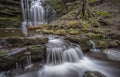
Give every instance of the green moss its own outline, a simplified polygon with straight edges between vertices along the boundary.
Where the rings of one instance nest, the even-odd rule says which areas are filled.
[[[4,53],[1,49],[0,51],[0,55],[1,57]]]
[[[78,27],[80,23],[79,21],[75,20],[73,21],[68,21],[65,23],[65,27],[70,28],[78,28]]]
[[[95,2],[99,0],[97,0],[88,0],[88,2]]]
[[[89,33],[87,34],[90,39],[103,39],[105,36],[102,34]]]
[[[105,11],[100,11],[96,12],[97,15],[105,17],[109,17],[110,15],[110,13]]]
[[[100,46],[102,48],[107,48],[108,47],[105,41],[100,40],[99,42],[98,40],[98,46]]]
[[[115,47],[119,46],[117,42],[115,41],[113,41],[109,44],[111,44],[111,47]]]
[[[54,32],[54,30],[48,30],[44,29],[46,30],[42,30],[43,33],[48,34],[53,34]]]
[[[63,29],[59,30],[56,30],[54,34],[59,35],[65,35],[66,33],[67,32]]]
[[[13,17],[0,17],[0,20],[8,20],[15,21],[19,21],[20,19],[21,18]]]
[[[84,30],[88,30],[89,28],[88,23],[85,21],[81,21],[82,25],[82,27]]]
[[[72,35],[76,35],[80,33],[78,29],[70,29],[69,28],[68,33]]]
[[[38,46],[32,46],[31,49],[34,50],[39,50],[41,48]]]

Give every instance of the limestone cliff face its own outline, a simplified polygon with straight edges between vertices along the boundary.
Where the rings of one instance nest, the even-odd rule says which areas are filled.
[[[20,0],[0,0],[0,28],[4,28],[8,27],[6,28],[13,27],[20,27],[22,16],[20,15],[22,15],[21,11],[21,7],[20,2],[21,4]]]

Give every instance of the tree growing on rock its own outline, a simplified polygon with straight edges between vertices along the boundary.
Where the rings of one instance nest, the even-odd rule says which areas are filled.
[[[83,19],[81,20],[86,20],[92,17],[95,17],[95,13],[93,13],[88,4],[88,0],[80,0],[81,2],[80,3],[80,7],[78,11],[77,16],[79,16],[79,18]]]

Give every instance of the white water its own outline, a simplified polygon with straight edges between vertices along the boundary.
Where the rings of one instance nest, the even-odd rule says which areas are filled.
[[[27,65],[31,65],[32,61],[31,58],[31,53],[29,52],[24,53],[26,54],[26,57]]]
[[[62,40],[59,38],[52,38],[54,39],[49,39],[49,41],[47,45],[47,64],[60,64],[66,62],[76,62],[80,60],[83,56],[82,50],[78,47],[80,46],[75,45],[77,46],[73,46],[72,44],[70,45],[64,42],[64,40]]]
[[[116,49],[107,49],[103,52],[108,56],[109,59],[120,61],[120,51]]]
[[[28,36],[28,31],[26,25],[27,27],[27,22],[22,22],[22,31],[25,36]]]
[[[31,22],[33,26],[37,26],[44,23],[45,21],[44,22],[45,15],[45,11],[43,7],[41,2],[39,1],[41,0],[34,0],[36,1],[31,1],[30,12],[30,22]]]
[[[94,41],[90,40],[89,42],[91,43],[93,48],[90,50],[95,52],[99,51],[96,47],[96,45]]]

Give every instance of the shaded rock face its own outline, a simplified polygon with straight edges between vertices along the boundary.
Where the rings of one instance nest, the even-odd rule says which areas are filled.
[[[85,73],[83,77],[106,77],[106,76],[99,72],[95,71],[95,72],[88,71],[86,72]]]
[[[20,47],[28,46],[32,45],[45,44],[48,42],[48,38],[44,37],[33,37],[35,38],[31,37],[11,37],[3,39],[0,40],[5,42],[2,42],[3,45],[7,45],[2,47],[5,47],[11,48]],[[5,44],[3,44],[3,43],[4,43]],[[1,46],[2,46],[2,45],[1,44]]]
[[[14,50],[8,51],[11,53],[7,53],[0,56],[0,71],[12,69],[13,68],[18,69],[18,68],[20,69],[25,68],[28,64],[27,65],[27,60],[26,55],[27,57],[26,53],[29,52],[31,56],[32,63],[38,61],[42,64],[43,63],[47,60],[45,60],[46,54],[46,49],[45,45],[40,46],[42,45],[39,45],[35,46],[31,46],[24,48],[12,49]],[[16,66],[16,62],[17,64],[19,66]]]
[[[0,39],[0,48],[1,46],[0,51],[0,71],[7,70],[14,68],[17,68],[19,67],[20,69],[23,68],[28,65],[28,57],[27,59],[28,54],[25,53],[31,53],[28,55],[30,55],[32,62],[40,61],[38,62],[43,63],[45,62],[46,52],[46,43],[48,42],[48,38],[46,37],[13,37],[9,38],[11,37],[8,38]],[[16,63],[18,66],[16,67]]]
[[[21,10],[21,1],[19,0],[0,0],[0,17],[1,15],[0,19],[1,23],[0,21],[0,28],[13,27],[19,27],[19,26],[21,22],[22,17],[21,19],[22,16],[20,15],[22,15]]]
[[[8,37],[19,36],[23,37],[24,35],[22,29],[18,28],[17,29],[15,28],[1,28],[0,31],[0,38]]]

